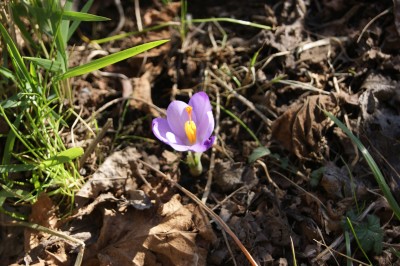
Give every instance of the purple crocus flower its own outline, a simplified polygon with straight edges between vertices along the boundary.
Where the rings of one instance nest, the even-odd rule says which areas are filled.
[[[184,151],[203,152],[210,148],[213,144],[216,136],[211,136],[214,129],[214,119],[208,95],[204,92],[198,92],[191,97],[188,104],[177,100],[170,103],[167,109],[167,115],[166,119],[162,118],[155,118],[152,123],[152,128],[153,132],[158,139],[167,144],[178,151]]]

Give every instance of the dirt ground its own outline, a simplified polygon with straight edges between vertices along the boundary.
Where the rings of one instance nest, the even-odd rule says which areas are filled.
[[[294,254],[298,265],[368,265],[400,265],[400,223],[391,210],[362,155],[348,137],[320,109],[330,111],[358,136],[379,165],[395,197],[399,203],[400,75],[400,5],[399,1],[311,0],[188,1],[188,13],[192,19],[226,17],[272,26],[271,30],[224,22],[191,23],[183,36],[178,26],[170,26],[99,45],[85,42],[179,20],[181,7],[179,2],[164,4],[160,0],[140,1],[140,6],[135,6],[134,1],[122,1],[123,17],[113,0],[96,1],[90,12],[111,18],[110,22],[82,24],[70,44],[72,64],[77,65],[116,51],[154,40],[169,39],[167,44],[91,74],[70,81],[76,99],[72,107],[85,119],[97,119],[98,125],[96,134],[105,133],[80,171],[87,183],[76,195],[76,207],[71,216],[59,218],[61,211],[53,198],[43,195],[32,208],[29,221],[56,230],[75,239],[67,241],[49,232],[9,227],[3,236],[0,265],[73,265],[79,253],[81,240],[85,243],[83,265],[251,265],[244,253],[217,221],[175,183],[189,190],[225,222],[259,265],[294,265]],[[177,99],[187,102],[192,94],[204,90],[214,104],[216,144],[201,157],[205,171],[200,177],[191,177],[184,161],[186,154],[175,151],[155,138],[151,129],[152,118],[163,116],[170,101]],[[81,122],[74,127],[74,142],[86,149],[95,138]],[[350,220],[359,239],[355,239],[346,217]],[[71,136],[65,134],[66,143],[72,146]]]

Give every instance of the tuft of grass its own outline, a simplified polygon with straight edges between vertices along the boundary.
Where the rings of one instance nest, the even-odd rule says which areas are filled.
[[[72,206],[74,194],[82,185],[84,181],[79,172],[78,158],[85,152],[79,147],[67,148],[64,135],[68,130],[68,122],[74,112],[71,107],[73,101],[69,79],[107,66],[143,52],[167,42],[166,39],[136,46],[73,68],[69,68],[69,60],[68,41],[77,29],[81,21],[105,21],[107,18],[86,13],[94,1],[88,0],[80,12],[72,11],[72,0],[66,0],[64,6],[57,0],[35,0],[33,1],[8,1],[0,5],[0,32],[2,53],[0,71],[0,118],[8,125],[9,133],[2,135],[4,149],[0,161],[0,210],[19,219],[27,218],[17,213],[8,212],[3,206],[7,202],[12,204],[18,202],[33,203],[41,192],[65,201],[66,206]],[[24,48],[18,45],[16,40],[17,31],[24,40]]]

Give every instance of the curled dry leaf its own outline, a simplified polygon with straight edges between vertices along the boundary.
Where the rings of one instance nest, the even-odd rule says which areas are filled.
[[[195,225],[208,224],[207,218],[191,212],[192,208],[189,209],[181,204],[179,195],[175,195],[170,201],[161,205],[156,211],[154,208],[147,210],[141,211],[131,208],[124,213],[119,213],[113,209],[107,208],[103,209],[103,223],[96,242],[88,247],[84,261],[84,265],[118,265],[122,266],[129,265],[205,265],[206,256],[209,243],[213,238],[211,229],[205,226],[199,228]],[[207,232],[203,231],[207,228]]]
[[[331,112],[335,115],[338,111],[338,99],[333,95],[314,95],[306,98],[304,102],[291,105],[284,113],[273,122],[272,127],[272,136],[277,140],[288,150],[295,154],[300,160],[316,160],[321,161],[328,148],[325,137],[325,133],[330,126],[331,122],[324,114],[321,109]]]

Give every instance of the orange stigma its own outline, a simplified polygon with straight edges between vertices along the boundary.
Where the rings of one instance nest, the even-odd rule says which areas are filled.
[[[190,144],[194,144],[196,141],[196,125],[192,119],[192,108],[191,106],[187,106],[185,109],[188,114],[189,120],[185,122],[185,132]]]

